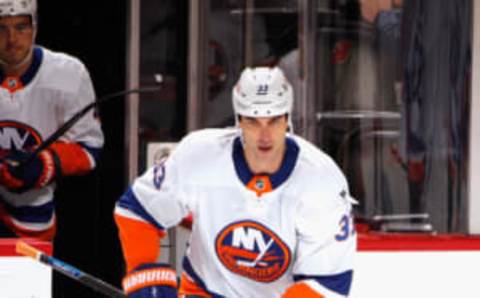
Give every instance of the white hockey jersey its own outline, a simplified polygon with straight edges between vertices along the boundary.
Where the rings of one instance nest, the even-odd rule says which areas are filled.
[[[91,80],[88,71],[78,59],[62,53],[57,53],[41,47],[35,47],[33,53],[33,61],[26,73],[19,78],[9,78],[0,73],[0,82],[3,82],[0,91],[0,157],[5,156],[11,150],[18,150],[31,148],[39,145],[77,112],[94,100],[95,96]],[[43,188],[31,190],[21,194],[11,193],[0,185],[0,205],[3,205],[14,225],[27,230],[41,230],[46,229],[54,223],[53,193],[54,184]],[[94,117],[94,113],[90,112],[80,120],[63,136],[61,140],[79,143],[87,150],[90,155],[93,168],[104,141],[99,121]]]
[[[281,168],[273,175],[256,176],[251,173],[244,158],[241,140],[237,129],[209,129],[192,133],[183,139],[165,162],[149,170],[135,181],[131,188],[117,203],[116,214],[133,219],[144,220],[161,229],[167,229],[176,225],[191,212],[193,216],[193,227],[183,265],[184,273],[213,297],[278,297],[297,280],[305,279],[315,283],[325,297],[344,297],[348,295],[353,271],[353,259],[356,248],[356,236],[352,225],[351,202],[346,179],[331,158],[300,137],[289,135],[287,139],[287,149]],[[271,191],[262,193],[262,190],[271,183]],[[245,185],[253,185],[252,190]]]

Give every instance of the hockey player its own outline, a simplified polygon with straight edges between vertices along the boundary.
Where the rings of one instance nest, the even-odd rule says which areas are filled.
[[[348,296],[353,274],[352,262],[356,248],[356,235],[352,225],[351,200],[346,179],[332,159],[307,141],[289,132],[293,98],[292,89],[279,68],[261,68],[245,68],[233,91],[233,105],[237,120],[236,128],[206,129],[191,133],[183,139],[169,157],[140,176],[117,202],[115,215],[128,272],[122,283],[128,297],[177,297],[177,283],[175,271],[164,264],[158,264],[159,240],[168,228],[175,226],[191,212],[194,218],[191,236],[184,260],[179,289],[179,297],[298,297],[335,298]]]
[[[68,131],[66,135],[36,156],[31,157],[31,152],[76,112],[93,101],[95,97],[92,83],[88,71],[78,59],[61,53],[57,53],[34,44],[37,31],[37,0],[0,0],[0,196],[0,226],[5,225],[18,236],[33,237],[47,240],[51,240],[55,232],[55,218],[53,197],[56,179],[63,176],[85,174],[94,168],[103,143],[103,136],[99,121],[95,119],[93,113],[88,114]]]

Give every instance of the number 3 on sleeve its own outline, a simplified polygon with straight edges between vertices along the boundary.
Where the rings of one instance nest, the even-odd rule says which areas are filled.
[[[353,220],[351,216],[347,214],[346,214],[341,217],[341,218],[339,222],[340,230],[335,236],[336,241],[343,241],[347,239],[350,235],[354,235],[355,231],[354,227],[353,226]]]

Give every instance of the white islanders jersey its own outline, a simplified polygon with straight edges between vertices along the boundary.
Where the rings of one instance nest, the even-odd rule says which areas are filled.
[[[251,173],[244,158],[241,140],[237,129],[209,129],[192,133],[182,140],[166,161],[152,168],[134,182],[129,195],[123,197],[117,204],[116,213],[146,221],[160,228],[167,229],[176,225],[188,214],[193,214],[193,227],[183,266],[186,274],[213,297],[278,297],[297,280],[304,279],[318,280],[342,277],[341,287],[321,285],[339,297],[347,296],[353,270],[353,257],[356,250],[356,236],[352,224],[350,197],[346,179],[331,158],[300,137],[288,135],[286,155],[278,172],[265,178]],[[271,190],[262,193],[267,187]]]
[[[41,47],[35,47],[33,51],[33,61],[27,72],[20,77],[6,77],[0,73],[0,82],[4,82],[0,88],[0,157],[4,157],[11,150],[28,150],[39,145],[75,114],[95,99],[95,95],[89,74],[86,68],[77,58],[61,53],[57,53]],[[0,185],[0,202],[5,205],[15,224],[23,228],[31,230],[42,230],[53,224],[54,220],[53,195],[55,185],[52,184],[40,189],[34,189],[21,194],[12,193]],[[94,113],[90,112],[81,119],[59,139],[62,141],[81,143],[90,155],[93,169],[97,155],[103,145],[104,140],[99,121],[94,117]]]

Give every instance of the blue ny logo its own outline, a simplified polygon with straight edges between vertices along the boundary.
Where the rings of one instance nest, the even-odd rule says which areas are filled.
[[[256,94],[259,95],[266,95],[268,94],[268,90],[269,86],[265,84],[266,85],[258,85]]]

